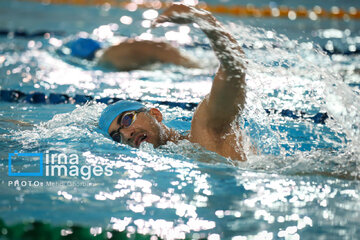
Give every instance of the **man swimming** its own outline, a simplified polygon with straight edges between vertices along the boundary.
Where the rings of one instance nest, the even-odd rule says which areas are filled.
[[[137,102],[127,101],[121,101],[108,106],[102,113],[99,122],[100,128],[109,133],[114,140],[138,148],[143,141],[153,144],[155,148],[165,144],[169,141],[176,142],[183,139],[187,139],[191,142],[199,144],[208,150],[215,152],[223,156],[236,160],[246,161],[241,136],[235,134],[232,124],[239,113],[244,107],[246,94],[245,89],[245,69],[244,52],[231,34],[226,31],[220,23],[209,12],[181,4],[175,4],[164,11],[164,13],[155,20],[155,24],[170,22],[182,24],[187,23],[196,23],[209,39],[213,49],[220,63],[219,68],[215,76],[210,93],[205,98],[198,106],[195,112],[192,120],[190,133],[185,136],[181,135],[176,131],[167,127],[162,121],[163,119],[161,112],[157,108],[145,109],[143,105]]]
[[[168,64],[172,64],[190,68],[199,68],[199,65],[195,61],[184,54],[170,44],[159,40],[143,40],[132,38],[127,39],[120,43],[107,48],[102,48],[99,42],[90,38],[79,38],[65,44],[65,46],[69,48],[71,55],[78,58],[90,60],[96,60],[98,65],[119,71],[128,71],[142,68],[148,65],[156,63]]]

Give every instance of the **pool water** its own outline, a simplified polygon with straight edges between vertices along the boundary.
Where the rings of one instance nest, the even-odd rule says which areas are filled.
[[[243,46],[248,59],[247,82],[247,104],[243,114],[237,119],[248,142],[256,146],[259,154],[247,151],[248,162],[236,162],[203,149],[198,145],[183,141],[176,145],[171,143],[157,149],[145,143],[138,150],[112,141],[97,126],[99,115],[107,105],[93,101],[83,105],[71,104],[35,104],[0,101],[0,177],[0,199],[1,219],[8,224],[37,221],[69,227],[75,224],[88,227],[92,235],[111,230],[155,235],[167,239],[198,238],[219,239],[358,239],[360,232],[360,162],[359,157],[360,89],[360,54],[327,56],[323,49],[332,44],[339,49],[360,49],[360,26],[356,20],[341,21],[300,19],[293,21],[285,19],[242,19],[226,16],[217,16]],[[38,31],[55,32],[43,37],[19,37],[12,33],[0,37],[0,73],[1,90],[10,89],[24,92],[61,93],[71,96],[78,94],[90,95],[96,98],[111,97],[139,99],[151,107],[158,107],[163,113],[166,124],[183,132],[189,131],[193,110],[154,103],[158,101],[197,103],[209,92],[217,61],[202,33],[194,26],[172,26],[149,29],[146,10],[140,9],[134,12],[106,5],[99,7],[82,7],[66,5],[47,5],[28,2],[0,1],[0,23],[3,28],[11,31],[22,30],[31,33]],[[57,49],[65,42],[87,32],[107,46],[123,37],[140,36],[145,39],[164,36],[203,64],[203,69],[190,69],[169,65],[161,66],[157,65],[130,72],[114,72],[99,68],[91,62],[81,61],[59,54]],[[9,176],[9,154],[16,151],[20,154],[12,160],[12,172],[30,172],[38,170],[39,164],[36,158],[20,157],[22,153],[43,153],[44,176]],[[324,124],[316,123],[308,118],[289,118],[278,113],[285,109],[312,116],[320,112],[327,113],[329,117]],[[69,171],[67,176],[50,172],[55,165],[60,165]],[[132,19],[130,24],[123,24],[120,20],[123,15]],[[16,122],[10,120],[25,122],[32,125]]]

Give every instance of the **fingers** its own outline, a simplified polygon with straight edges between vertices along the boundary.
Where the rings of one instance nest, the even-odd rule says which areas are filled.
[[[191,23],[192,22],[191,15],[193,14],[192,11],[193,8],[189,6],[183,4],[177,3],[178,4],[175,3],[166,9],[164,11],[160,16],[153,21],[152,26],[152,27],[156,27],[159,24],[167,22],[171,22],[181,24]]]
[[[156,27],[160,24],[167,22],[170,22],[171,21],[169,17],[162,15],[160,15],[160,16],[156,18],[156,19],[152,21],[151,26],[152,28]]]
[[[169,17],[162,15],[161,15],[155,19],[155,22],[159,24],[171,21]]]

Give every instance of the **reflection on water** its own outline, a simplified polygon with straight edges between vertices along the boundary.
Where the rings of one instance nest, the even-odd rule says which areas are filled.
[[[105,105],[92,102],[84,106],[62,105],[36,105],[0,102],[1,118],[25,121],[36,125],[32,128],[1,120],[0,144],[5,151],[1,153],[1,197],[0,205],[3,218],[10,223],[32,219],[49,221],[53,224],[75,223],[90,226],[92,236],[105,229],[152,234],[168,239],[207,237],[211,239],[257,239],[344,238],[354,238],[359,234],[358,225],[360,210],[359,200],[360,196],[358,180],[359,170],[359,90],[356,86],[360,81],[356,71],[359,67],[359,56],[327,56],[319,46],[310,40],[299,42],[271,30],[245,26],[238,20],[227,19],[226,25],[244,47],[248,58],[247,103],[244,113],[238,120],[250,143],[257,147],[258,155],[248,151],[248,162],[240,163],[223,158],[186,141],[156,149],[145,143],[138,150],[116,143],[104,136],[97,126],[98,117]],[[140,32],[173,40],[182,35],[186,41],[196,45],[181,48],[202,61],[205,69],[194,70],[171,66],[153,66],[148,69],[129,72],[107,72],[88,62],[75,62],[56,53],[54,44],[66,40],[56,36],[36,40],[0,38],[0,70],[2,88],[17,89],[27,92],[33,91],[87,94],[94,96],[182,102],[199,102],[209,91],[217,63],[198,29],[193,26],[188,27],[170,26],[170,28]],[[77,154],[81,165],[108,166],[114,171],[112,176],[94,176],[87,181],[69,176],[18,179],[44,182],[40,187],[7,185],[15,179],[7,176],[7,153],[16,151],[28,152],[43,152]],[[88,32],[109,44],[115,41],[128,30],[123,27],[146,26],[143,22],[153,18],[156,12],[145,12],[139,20],[135,12],[128,11],[122,18],[120,14],[114,23],[99,24]],[[163,113],[167,124],[183,132],[189,129],[192,111],[160,105],[156,105]],[[330,116],[324,124],[281,116],[275,112],[268,114],[265,109],[288,109],[312,115],[318,112],[325,112]],[[316,31],[318,37],[327,40],[340,37],[348,42],[357,41],[357,37],[345,30],[336,31],[329,29]],[[102,13],[111,11],[103,8]]]

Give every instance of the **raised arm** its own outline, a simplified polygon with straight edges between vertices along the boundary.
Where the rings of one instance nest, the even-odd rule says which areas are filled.
[[[246,95],[245,88],[245,56],[243,51],[234,38],[228,31],[227,32],[218,20],[207,11],[201,10],[182,4],[175,4],[164,11],[164,13],[156,19],[155,23],[172,22],[181,24],[186,23],[196,23],[210,40],[212,47],[217,57],[220,62],[220,66],[217,72],[208,98],[205,105],[207,116],[207,123],[210,128],[220,133],[228,131],[231,123],[239,112],[239,108],[243,110]]]

